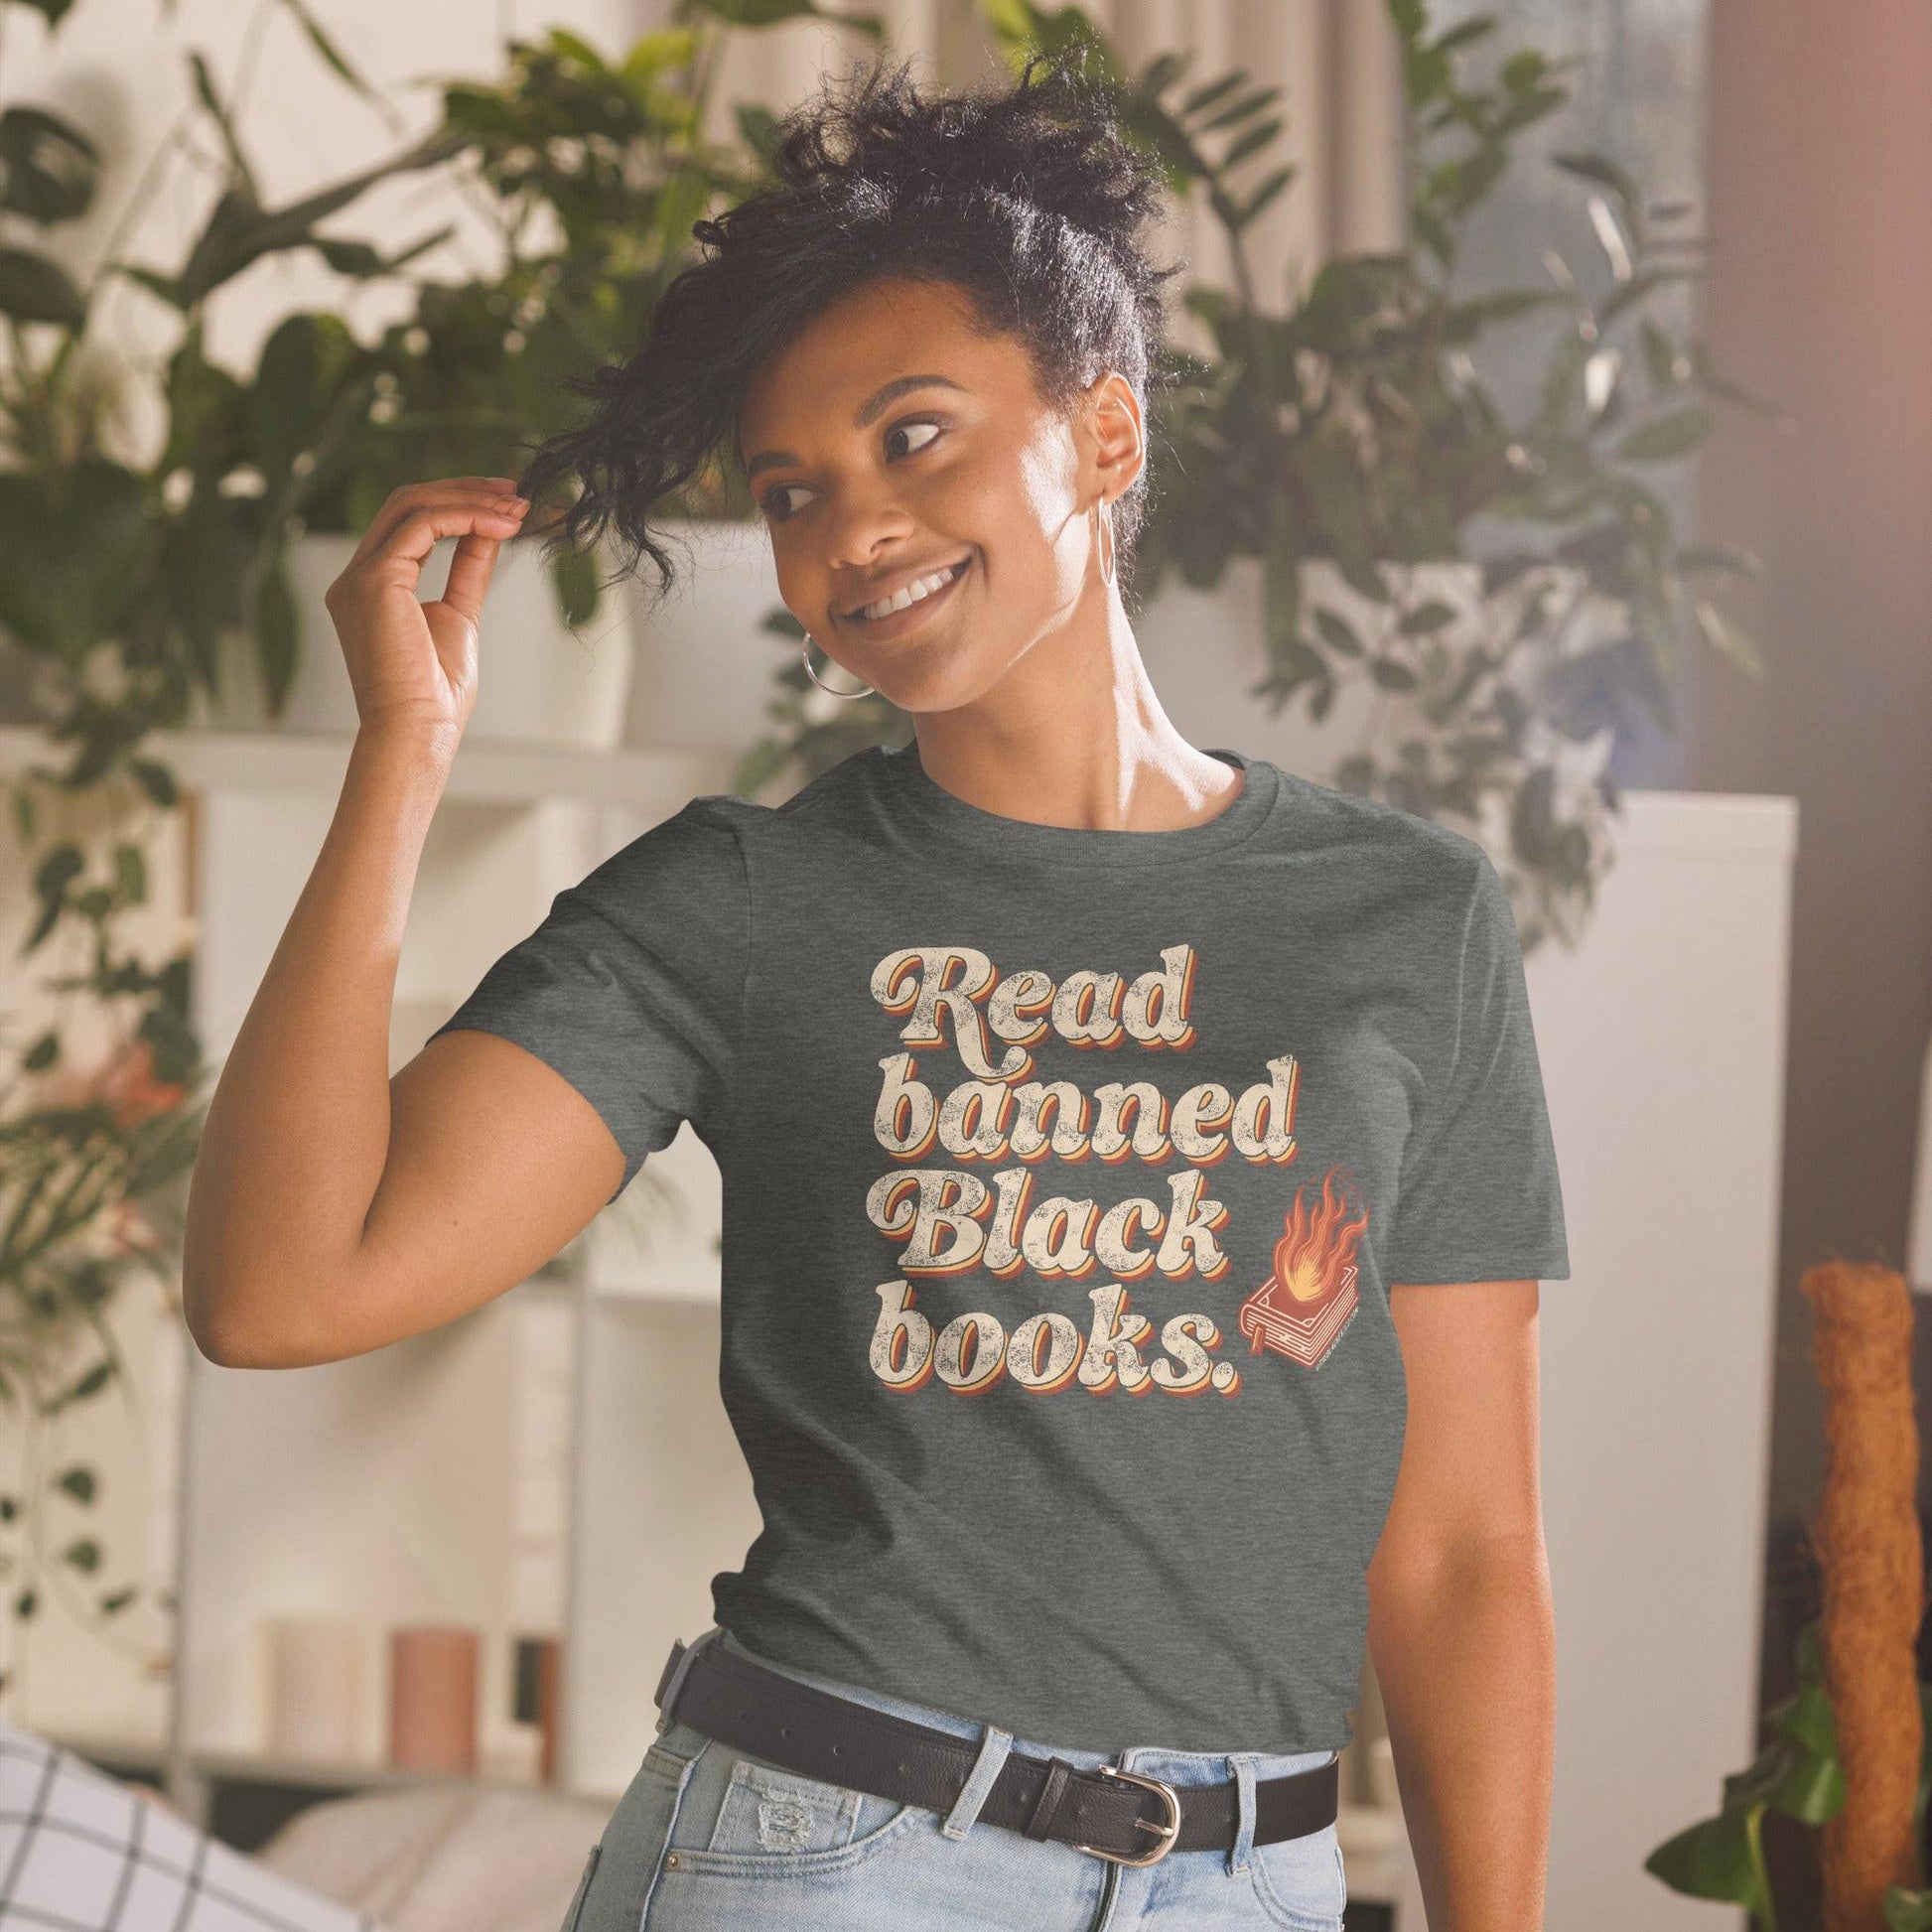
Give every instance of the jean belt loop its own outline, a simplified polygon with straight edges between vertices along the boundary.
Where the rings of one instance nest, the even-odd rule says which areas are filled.
[[[675,1721],[672,1714],[683,1680],[699,1650],[722,1634],[722,1626],[714,1624],[692,1640],[683,1650],[665,1688],[659,1708],[656,1734],[662,1737]]]
[[[1231,1773],[1237,1785],[1238,1813],[1236,1836],[1228,1859],[1228,1870],[1232,1875],[1246,1871],[1253,1850],[1257,1816],[1255,1758],[1254,1753],[1232,1753],[1228,1758]]]
[[[988,1723],[973,1767],[940,1830],[954,1840],[963,1838],[972,1827],[1006,1760],[1014,1742],[1014,1734]]]

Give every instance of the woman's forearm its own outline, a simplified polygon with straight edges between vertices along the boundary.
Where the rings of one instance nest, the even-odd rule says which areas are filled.
[[[399,952],[425,840],[454,757],[455,734],[430,729],[365,727],[353,742],[337,810],[308,880],[223,1066],[209,1109],[192,1179],[183,1261],[184,1312],[200,1346],[214,1360],[264,1366],[308,1356],[302,1337],[326,1320],[330,1289],[345,1291],[386,1157],[389,1129],[389,1029]]]
[[[1420,1875],[1430,1932],[1533,1932],[1544,1923],[1555,1720],[1555,1636],[1547,1558],[1541,1535],[1490,1539],[1379,1581],[1370,1624],[1370,1647],[1392,1743],[1404,1817]]]

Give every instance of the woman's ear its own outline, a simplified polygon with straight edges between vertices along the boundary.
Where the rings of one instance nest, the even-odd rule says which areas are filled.
[[[1130,382],[1117,371],[1105,370],[1085,391],[1085,456],[1092,473],[1086,480],[1096,496],[1112,501],[1132,486],[1145,466],[1145,450],[1142,408]]]

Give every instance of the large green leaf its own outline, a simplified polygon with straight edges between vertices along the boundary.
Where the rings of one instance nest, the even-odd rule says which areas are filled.
[[[119,634],[142,586],[142,563],[149,539],[141,479],[117,465],[90,459],[51,475],[31,472],[0,473],[0,623],[26,645],[71,659],[91,645]]]
[[[205,56],[198,50],[190,50],[187,57],[196,92],[205,110],[215,122],[228,155],[230,173],[235,187],[251,203],[259,203],[259,192],[253,170],[240,143],[238,131],[226,104],[220,97]]]
[[[689,68],[698,53],[698,37],[691,28],[663,28],[644,34],[630,47],[618,71],[641,90],[665,75]]]
[[[1229,225],[1238,232],[1246,228],[1295,179],[1299,171],[1294,166],[1286,166],[1273,171],[1254,190],[1235,201],[1230,209]]]
[[[1363,641],[1353,627],[1337,613],[1325,607],[1317,607],[1311,616],[1317,632],[1329,648],[1351,658],[1361,658],[1365,651]]]
[[[1932,1890],[1922,1890],[1893,1885],[1885,1891],[1882,1909],[1887,1932],[1932,1932]]]
[[[1692,1896],[1740,1904],[1755,1916],[1764,1917],[1767,1908],[1753,1847],[1754,1825],[1745,1813],[1725,1813],[1696,1824],[1666,1841],[1645,1859],[1643,1868],[1677,1891]]]
[[[1618,444],[1616,452],[1619,459],[1629,462],[1675,460],[1698,448],[1713,430],[1714,420],[1708,410],[1698,405],[1690,405],[1657,418],[1633,431]]]
[[[1600,154],[1581,151],[1562,151],[1549,157],[1555,165],[1576,177],[1608,188],[1617,198],[1625,225],[1640,246],[1644,233],[1643,197],[1638,183],[1624,168]]]
[[[550,564],[550,576],[564,621],[573,628],[583,626],[596,617],[602,593],[599,573],[599,559],[596,551],[566,548],[559,551]]]
[[[258,543],[251,508],[210,488],[199,490],[182,514],[159,526],[158,587],[185,650],[187,673],[215,699],[220,697],[220,645],[223,632],[242,624],[248,615],[240,601]]]
[[[815,0],[691,0],[695,8],[728,24],[750,28],[760,28],[798,19],[815,19],[855,30],[873,39],[884,39],[885,23],[877,16],[835,12],[819,6]]]
[[[0,247],[0,313],[22,323],[52,323],[76,333],[84,328],[87,314],[86,300],[63,266],[48,256],[8,247]]]
[[[1717,606],[1705,598],[1693,599],[1694,615],[1701,632],[1714,648],[1748,674],[1760,677],[1767,675],[1767,667],[1753,640]]]
[[[0,113],[0,209],[18,214],[44,227],[78,218],[91,207],[97,185],[99,154],[93,140],[65,120],[34,106],[14,105]]]
[[[265,209],[246,188],[231,188],[220,196],[180,274],[171,280],[147,273],[141,279],[178,307],[191,310],[215,289],[269,253],[315,244],[314,226],[356,200],[372,186],[395,175],[434,166],[464,150],[468,137],[440,132],[393,158],[280,209]],[[132,266],[116,263],[119,271],[133,274]]]
[[[198,317],[192,322],[169,362],[166,385],[170,438],[156,471],[164,477],[181,466],[191,466],[212,483],[242,459],[246,408],[244,391],[232,375],[204,356],[204,330]]]
[[[1472,16],[1448,29],[1434,44],[1438,52],[1449,52],[1486,36],[1497,29],[1499,22],[1494,14]]]
[[[283,553],[278,549],[265,556],[257,584],[256,632],[258,659],[271,716],[279,719],[294,677],[301,641],[301,625],[299,610]]]
[[[303,452],[312,452],[332,407],[360,358],[358,346],[340,317],[297,313],[278,326],[263,345],[248,406],[256,460],[271,488],[278,487]]]
[[[372,101],[379,98],[377,90],[347,60],[338,44],[322,25],[307,0],[282,0],[282,4],[295,16],[305,35],[321,59],[356,93]]]
[[[450,237],[454,232],[454,224],[446,224],[386,256],[367,243],[355,239],[318,236],[312,238],[313,244],[334,271],[355,279],[365,280],[391,274]]]

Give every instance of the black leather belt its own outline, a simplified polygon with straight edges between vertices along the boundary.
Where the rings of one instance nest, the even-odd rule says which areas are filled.
[[[892,1715],[812,1687],[703,1639],[690,1652],[680,1639],[674,1643],[653,1697],[666,1721],[682,1722],[737,1749],[809,1777],[948,1814],[978,1760],[979,1742]],[[1140,1866],[1155,1863],[1173,1850],[1232,1849],[1238,1817],[1238,1788],[1232,1780],[1180,1787],[1109,1765],[1090,1770],[1010,1750],[980,1810],[979,1819],[1039,1840],[1058,1840],[1112,1862]],[[1338,1817],[1339,1767],[1333,1759],[1309,1771],[1256,1781],[1254,1843],[1271,1843],[1323,1829]]]

